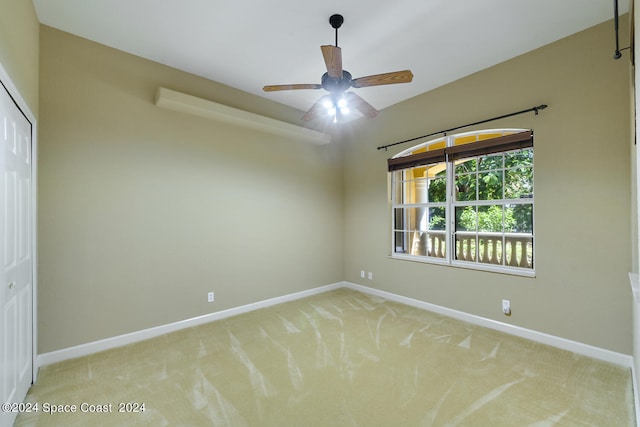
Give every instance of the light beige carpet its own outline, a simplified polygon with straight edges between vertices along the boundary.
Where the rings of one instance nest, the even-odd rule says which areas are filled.
[[[42,368],[38,383],[29,391],[27,402],[39,402],[39,414],[20,414],[16,426],[348,426],[539,426],[635,426],[630,370],[403,305],[346,289],[342,289],[154,338],[147,341]],[[76,405],[78,412],[49,414],[41,412],[44,404]],[[144,403],[144,413],[117,413],[120,402]],[[80,404],[112,405],[112,413],[82,413]]]

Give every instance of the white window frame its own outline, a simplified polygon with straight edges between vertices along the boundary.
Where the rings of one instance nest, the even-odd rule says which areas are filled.
[[[390,196],[389,200],[390,212],[390,258],[395,259],[405,260],[477,270],[508,274],[531,277],[535,277],[535,248],[536,244],[535,231],[535,194],[531,198],[511,199],[503,199],[483,201],[477,199],[473,201],[456,201],[454,184],[455,174],[455,161],[444,160],[446,167],[446,203],[441,203],[428,201],[421,203],[396,203],[396,192],[399,188],[403,191],[407,191],[404,183],[410,181],[403,178],[399,187],[393,176],[400,171],[389,172],[389,180]],[[455,255],[456,247],[455,216],[455,208],[461,206],[474,206],[505,205],[508,204],[530,204],[532,208],[532,223],[531,244],[532,268],[484,263],[477,260],[471,261],[457,260]],[[446,217],[445,234],[445,244],[446,252],[444,258],[406,253],[396,252],[396,227],[394,210],[398,208],[419,208],[428,209],[435,206],[444,205]],[[409,148],[393,156],[394,159],[406,156],[415,151],[433,144],[445,142],[445,147],[452,147],[455,140],[464,137],[471,137],[482,138],[482,135],[490,134],[494,135],[499,134],[506,135],[526,131],[527,129],[490,129],[461,133],[442,137],[424,142]],[[502,247],[505,251],[505,241],[502,237]],[[497,232],[502,236],[510,235],[504,232]],[[535,182],[535,165],[532,165],[533,171]],[[406,242],[404,247],[409,248],[410,243]],[[514,150],[510,150],[495,154],[502,154]],[[476,236],[480,233],[476,231]]]

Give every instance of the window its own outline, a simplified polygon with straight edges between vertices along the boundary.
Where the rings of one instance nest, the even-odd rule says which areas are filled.
[[[393,257],[532,276],[534,269],[534,239],[533,216],[534,208],[533,167],[533,135],[531,131],[518,129],[501,129],[452,135],[418,145],[398,154],[388,161],[391,179],[392,231]]]

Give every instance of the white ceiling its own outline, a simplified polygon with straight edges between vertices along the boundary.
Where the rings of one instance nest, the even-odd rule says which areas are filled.
[[[320,77],[326,71],[319,45],[334,44],[335,34],[328,21],[330,14],[341,13],[345,21],[339,32],[339,45],[342,49],[344,68],[356,77],[411,68],[414,75],[413,83],[353,89],[376,108],[381,109],[544,45],[602,22],[613,18],[613,2],[609,0],[352,0],[330,0],[310,2],[302,0],[179,0],[33,0],[40,22],[114,48],[183,70],[305,111],[323,94],[324,90],[305,90],[264,93],[261,88],[266,84],[320,83]],[[620,0],[620,14],[628,11],[629,0]],[[612,56],[615,46],[613,24],[611,31]],[[621,34],[621,44],[628,40],[628,34]]]

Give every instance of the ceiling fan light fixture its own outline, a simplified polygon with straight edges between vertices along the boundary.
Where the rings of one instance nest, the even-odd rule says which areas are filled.
[[[344,98],[340,98],[337,103],[337,107],[342,115],[348,115],[350,112],[348,101]]]
[[[338,30],[344,22],[342,15],[335,14],[330,17],[329,21],[336,34],[335,46],[329,45],[322,45],[321,50],[325,63],[327,71],[322,75],[320,84],[303,84],[271,85],[263,87],[263,91],[272,91],[306,89],[323,89],[330,93],[315,102],[307,112],[303,115],[302,120],[306,121],[311,120],[323,114],[323,110],[334,119],[334,123],[338,123],[338,116],[348,115],[352,108],[369,118],[377,117],[378,112],[375,108],[349,89],[400,83],[408,83],[412,81],[413,75],[410,70],[397,71],[388,73],[365,76],[354,79],[350,73],[343,69],[341,49],[338,45]]]
[[[340,99],[327,99],[323,102],[323,106],[325,107],[327,114],[334,119],[334,123],[337,122],[338,112],[340,116],[345,116],[350,114],[350,109],[348,104],[348,100],[343,97],[338,98]]]

